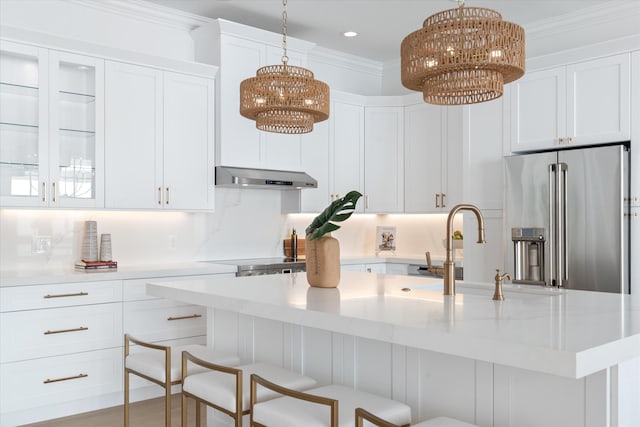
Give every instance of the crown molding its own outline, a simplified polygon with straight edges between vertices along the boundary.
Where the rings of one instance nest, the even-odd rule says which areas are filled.
[[[175,29],[190,31],[204,24],[211,22],[211,19],[169,8],[141,0],[103,0],[99,1],[91,0],[67,0],[68,2],[94,9],[152,23],[157,25],[161,25]]]
[[[564,34],[568,32],[583,31],[592,27],[610,24],[611,25],[617,25],[622,21],[628,20],[634,16],[640,17],[640,2],[630,2],[617,0],[583,9],[573,13],[561,15],[551,18],[535,22],[529,25],[525,25],[525,30],[527,41],[534,41],[538,39],[546,39],[554,35]]]
[[[308,61],[315,61],[329,64],[347,70],[372,75],[378,77],[382,75],[384,66],[382,62],[377,61],[330,49],[318,46],[317,46],[308,53]]]

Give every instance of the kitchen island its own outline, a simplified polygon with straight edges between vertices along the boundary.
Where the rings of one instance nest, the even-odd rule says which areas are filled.
[[[208,341],[217,347],[238,352],[243,361],[264,360],[304,372],[323,382],[341,383],[404,401],[412,406],[415,421],[444,414],[484,426],[640,426],[640,298],[627,295],[513,286],[505,286],[505,302],[492,301],[493,285],[459,282],[456,297],[443,297],[439,279],[385,275],[343,271],[339,287],[334,289],[309,288],[304,273],[236,278],[221,278],[146,284],[150,295],[208,306]]]

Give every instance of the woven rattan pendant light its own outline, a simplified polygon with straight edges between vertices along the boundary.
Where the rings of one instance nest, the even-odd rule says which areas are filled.
[[[516,24],[504,21],[499,13],[488,8],[464,7],[464,0],[458,0],[458,8],[443,11],[426,18],[422,28],[408,35],[401,43],[401,80],[403,85],[409,89],[423,92],[424,102],[440,105],[457,105],[478,103],[498,98],[503,95],[503,84],[516,80],[524,74],[525,66],[525,38],[523,28]]]
[[[283,49],[282,64],[265,66],[256,70],[256,77],[249,78],[241,82],[240,89],[240,114],[248,119],[255,120],[257,128],[264,131],[287,134],[300,134],[312,132],[314,123],[328,119],[330,106],[330,96],[328,84],[314,79],[314,74],[306,68],[288,65],[288,60],[286,42],[287,0],[283,0],[282,28],[283,32]]]

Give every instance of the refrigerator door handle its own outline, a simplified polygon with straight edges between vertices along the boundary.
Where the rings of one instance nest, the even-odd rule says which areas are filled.
[[[548,257],[549,265],[549,270],[550,276],[546,286],[555,286],[556,274],[556,261],[555,257],[557,252],[555,235],[556,229],[556,222],[555,207],[556,205],[554,196],[555,190],[556,164],[548,164],[548,179],[549,201],[548,205],[549,225],[548,242],[551,256]]]
[[[568,268],[569,264],[568,253],[567,225],[568,217],[567,213],[568,207],[568,165],[565,163],[560,163],[559,166],[560,186],[562,203],[560,205],[559,217],[560,222],[559,235],[559,246],[561,247],[558,259],[562,261],[560,268],[560,282],[559,286],[563,287],[567,285],[569,275]]]

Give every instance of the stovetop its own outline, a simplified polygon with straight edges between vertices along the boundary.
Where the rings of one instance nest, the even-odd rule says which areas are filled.
[[[265,269],[273,268],[274,269],[278,269],[297,266],[299,267],[304,266],[306,262],[304,257],[299,257],[295,259],[288,257],[268,257],[266,258],[259,258],[237,259],[228,260],[210,261],[209,262],[228,265],[234,265],[238,267],[238,271],[246,270]]]

